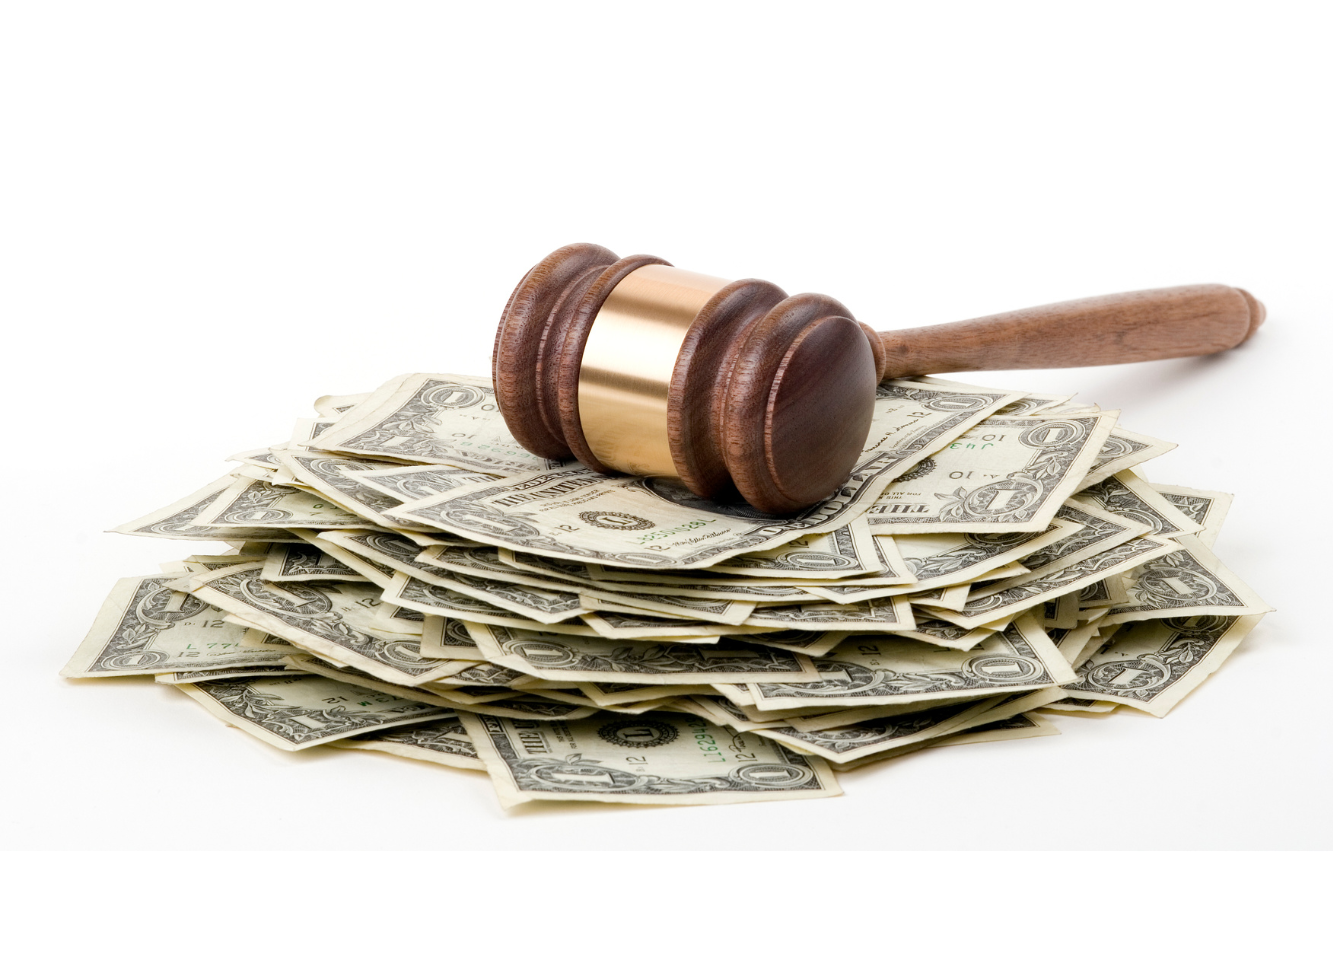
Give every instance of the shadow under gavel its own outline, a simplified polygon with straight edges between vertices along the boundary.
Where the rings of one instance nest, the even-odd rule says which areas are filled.
[[[865,443],[879,380],[945,372],[1104,365],[1211,354],[1240,345],[1264,321],[1264,306],[1245,290],[1218,284],[1193,285],[1098,296],[954,323],[876,333],[829,296],[808,293],[791,296],[763,279],[726,280],[681,270],[652,255],[624,257],[593,244],[573,244],[554,251],[530,270],[512,293],[499,325],[493,359],[494,384],[502,413],[514,437],[532,453],[554,459],[574,457],[595,471],[676,477],[701,498],[718,498],[734,489],[754,507],[772,514],[792,514],[829,496],[846,481]]]

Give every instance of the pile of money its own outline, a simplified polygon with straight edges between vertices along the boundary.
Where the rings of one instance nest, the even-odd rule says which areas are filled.
[[[1162,716],[1214,671],[1269,608],[1211,552],[1231,496],[1197,488],[1150,484],[1132,469],[1176,446],[1120,427],[1115,412],[1056,398],[924,378],[880,385],[871,432],[852,476],[836,494],[790,519],[700,499],[672,480],[608,476],[529,455],[510,437],[487,379],[413,373],[365,395],[321,398],[285,444],[238,454],[236,471],[115,532],[229,543],[225,554],[197,554],[117,584],[67,667],[67,678],[146,675],[185,692],[215,717],[287,752],[318,746],[362,749],[488,773],[503,806],[544,798],[664,804],[798,799],[839,794],[838,772],[927,747],[1057,734],[1049,714],[1097,716],[1128,708]]]

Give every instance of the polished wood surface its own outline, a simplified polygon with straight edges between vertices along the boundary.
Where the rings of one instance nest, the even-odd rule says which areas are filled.
[[[772,283],[747,278],[723,285],[700,307],[682,342],[665,388],[666,438],[675,474],[697,495],[727,501],[739,496],[761,511],[787,516],[826,498],[847,479],[868,432],[877,380],[956,371],[1086,366],[1210,354],[1239,345],[1264,321],[1265,307],[1246,291],[1215,283],[1092,297],[938,326],[875,332],[834,299],[818,294],[788,295]],[[574,457],[598,472],[614,472],[590,448],[579,406],[580,374],[587,340],[605,301],[620,282],[643,266],[672,265],[653,255],[622,257],[598,245],[573,243],[550,254],[523,277],[506,306],[496,338],[493,366],[498,402],[512,434],[530,452],[553,459]]]
[[[761,280],[737,280],[723,289],[701,310],[682,347],[674,371],[669,406],[668,438],[678,475],[696,495],[719,498],[735,490],[724,441],[725,429],[730,422],[727,395],[738,358],[737,348],[770,311],[787,296],[779,287]]]
[[[1088,366],[1134,362],[1210,354],[1233,348],[1249,337],[1265,318],[1264,306],[1243,290],[1219,284],[1203,284],[1106,295],[1035,307],[960,322],[879,333],[885,362],[882,377],[899,377],[946,372]]]
[[[845,481],[865,443],[873,411],[876,380],[873,352],[859,325],[839,302],[817,294],[800,294],[783,300],[747,331],[737,347],[726,391],[726,419],[720,428],[726,465],[738,490],[753,506],[766,511],[788,511],[804,508],[828,496]]]
[[[603,269],[618,259],[612,251],[590,244],[572,244],[550,254],[527,273],[514,290],[504,310],[493,351],[493,380],[502,412],[513,435],[526,450],[543,457],[560,458],[571,455],[559,423],[555,381],[546,377],[547,368],[558,348],[552,329],[553,319],[564,317],[555,310],[583,293]]]

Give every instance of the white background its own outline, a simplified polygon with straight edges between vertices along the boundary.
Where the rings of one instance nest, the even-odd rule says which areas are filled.
[[[1318,4],[858,4],[40,3],[9,4],[0,15],[0,311],[5,322],[5,755],[4,842],[14,848],[1329,848],[1328,671],[1330,245],[1330,74]],[[843,799],[688,809],[546,806],[503,814],[484,776],[358,752],[282,753],[218,722],[178,691],[140,679],[68,683],[57,678],[114,580],[212,546],[104,533],[226,473],[225,455],[283,440],[317,395],[367,391],[402,371],[488,372],[493,328],[512,286],[536,259],[573,240],[659,255],[686,269],[830,293],[880,329],[933,323],[1091,294],[1195,282],[1243,285],[1268,304],[1269,322],[1247,347],[1218,357],[1097,369],[975,375],[977,384],[1061,392],[1123,410],[1123,425],[1181,444],[1144,470],[1152,480],[1237,493],[1217,552],[1278,608],[1217,675],[1167,717],[1059,718],[1060,737],[929,750],[846,775]]]

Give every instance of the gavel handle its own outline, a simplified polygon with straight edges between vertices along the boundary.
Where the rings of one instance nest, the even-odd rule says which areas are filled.
[[[872,338],[881,379],[945,372],[1091,366],[1210,354],[1235,347],[1249,337],[1265,318],[1265,307],[1246,290],[1217,284],[1203,284],[1106,295],[1019,310],[971,320],[912,329],[876,333],[865,326],[868,336],[877,336],[880,346]]]

